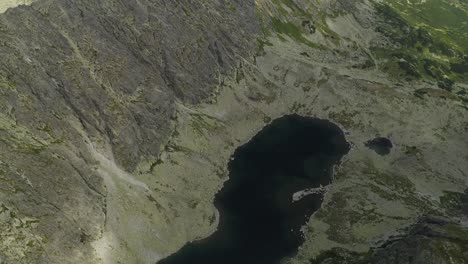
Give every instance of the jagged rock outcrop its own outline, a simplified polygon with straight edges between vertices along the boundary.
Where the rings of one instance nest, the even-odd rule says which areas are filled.
[[[467,228],[455,223],[451,223],[447,220],[434,218],[424,218],[412,227],[406,235],[388,242],[375,251],[370,258],[370,263],[381,264],[399,263],[404,264],[424,264],[465,263],[468,259],[468,232]]]
[[[346,263],[353,264],[391,264],[395,263],[408,264],[439,264],[466,263],[468,256],[468,233],[467,229],[458,223],[453,223],[444,218],[432,217],[423,217],[416,223],[410,227],[400,235],[391,238],[378,247],[364,253],[351,252],[342,248],[335,248],[329,251],[323,253],[315,259],[311,259],[309,263],[316,264]]]

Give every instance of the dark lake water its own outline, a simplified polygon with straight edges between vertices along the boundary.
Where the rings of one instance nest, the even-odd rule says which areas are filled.
[[[376,153],[382,156],[387,155],[391,152],[391,150],[393,147],[393,145],[390,139],[382,137],[379,137],[375,138],[366,142],[365,145],[367,147],[370,149],[374,150]]]
[[[321,206],[323,194],[308,195],[294,203],[291,196],[297,191],[331,184],[333,168],[350,149],[340,128],[329,121],[295,115],[288,115],[273,121],[247,143],[236,150],[229,164],[229,179],[215,197],[214,203],[220,214],[220,221],[217,231],[205,239],[189,243],[174,254],[158,262],[158,264],[277,264],[283,258],[293,256],[304,240],[300,230],[314,212]]]

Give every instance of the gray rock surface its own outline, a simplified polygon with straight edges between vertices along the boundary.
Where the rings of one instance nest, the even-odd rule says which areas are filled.
[[[0,263],[152,263],[176,251],[187,242],[206,237],[215,230],[219,216],[211,201],[227,177],[227,163],[234,150],[248,140],[274,118],[293,113],[329,119],[344,129],[353,148],[336,171],[334,184],[327,187],[323,205],[304,228],[305,243],[287,263],[367,263],[371,256],[374,263],[420,263],[429,259],[443,263],[466,263],[466,240],[463,236],[467,229],[467,168],[468,131],[466,54],[463,45],[463,30],[453,25],[421,24],[416,18],[435,17],[425,1],[412,6],[405,1],[347,1],[261,0],[253,1],[47,0],[39,0],[30,6],[19,6],[0,14]],[[363,144],[376,137],[388,137],[394,145],[389,155],[379,156]],[[439,5],[459,16],[443,22],[466,21],[466,5],[461,1],[437,1]],[[423,222],[421,215],[433,215],[446,219],[441,223]]]
[[[370,262],[376,264],[399,263],[405,264],[414,263],[420,264],[427,263],[441,264],[446,263],[466,263],[468,248],[468,232],[457,224],[438,219],[432,219],[423,219],[411,228],[407,235],[403,237],[387,243],[377,250],[373,254],[370,258]]]
[[[10,9],[0,16],[0,135],[0,180],[1,184],[0,199],[5,214],[10,214],[1,229],[0,252],[5,263],[87,263],[93,261],[95,255],[89,243],[101,235],[107,219],[106,205],[110,187],[105,185],[98,169],[105,162],[130,172],[143,160],[156,158],[170,133],[175,110],[175,102],[198,103],[211,94],[220,76],[230,70],[241,56],[246,56],[256,45],[255,35],[259,29],[253,1],[166,1],[92,1],[42,0],[31,5]]]

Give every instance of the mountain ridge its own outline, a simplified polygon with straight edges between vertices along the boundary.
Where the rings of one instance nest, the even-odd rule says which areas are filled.
[[[461,50],[448,55],[448,61],[425,58],[439,53],[437,35],[418,46],[408,40],[426,38],[397,8],[387,14],[392,22],[382,20],[376,2],[264,0],[252,1],[95,1],[39,0],[31,5],[14,8],[0,15],[0,146],[0,237],[0,262],[13,263],[152,263],[174,252],[187,242],[206,237],[215,230],[219,217],[211,201],[226,179],[227,162],[236,148],[246,142],[272,120],[291,113],[332,120],[348,133],[353,149],[336,171],[335,180],[325,197],[322,207],[304,228],[305,243],[288,263],[308,263],[325,252],[337,247],[364,255],[379,241],[418,221],[423,214],[441,215],[465,229],[466,211],[452,209],[462,203],[462,195],[466,187],[466,95],[467,86]],[[388,156],[382,157],[366,148],[365,142],[378,136],[388,136],[396,146]],[[459,64],[459,72],[452,70],[452,63]],[[450,251],[450,245],[443,245],[441,252]],[[380,254],[382,262],[390,255]]]

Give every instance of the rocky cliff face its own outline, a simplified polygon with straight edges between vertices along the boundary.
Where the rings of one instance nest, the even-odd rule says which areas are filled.
[[[453,26],[466,21],[466,4],[462,1],[413,1],[407,2],[339,1],[185,1],[115,0],[97,1],[39,0],[31,5],[10,9],[0,17],[0,263],[152,263],[175,251],[188,241],[205,237],[217,227],[217,213],[212,204],[213,197],[226,178],[226,165],[235,148],[245,142],[272,119],[292,113],[330,119],[346,130],[353,148],[339,169],[323,205],[304,229],[306,242],[290,263],[328,262],[320,256],[334,250],[346,252],[329,257],[330,264],[347,254],[355,262],[376,247],[386,245],[382,253],[372,253],[378,263],[388,263],[406,240],[385,245],[388,236],[408,232],[401,227],[414,225],[423,214],[438,215],[456,223],[458,230],[465,230],[468,223],[461,198],[467,186],[467,99],[466,28]],[[389,155],[381,156],[366,147],[364,143],[378,136],[389,137],[395,147]],[[457,240],[457,247],[427,235],[420,244],[422,248],[443,247],[436,254],[452,254],[450,248],[465,248],[466,240]],[[445,23],[431,19],[441,5],[453,11]],[[438,237],[446,238],[450,229],[440,228]],[[467,257],[454,253],[452,264]]]
[[[128,172],[133,172],[137,164],[145,160],[154,161],[170,133],[176,102],[197,103],[208,97],[221,76],[232,69],[239,57],[247,56],[256,43],[255,35],[259,28],[254,3],[248,1],[226,2],[172,1],[40,1],[31,5],[9,10],[0,17],[1,60],[0,73],[1,100],[0,107],[1,159],[2,203],[5,207],[6,221],[2,236],[12,233],[11,241],[3,240],[2,247],[7,262],[23,260],[49,263],[82,262],[91,261],[93,254],[89,243],[100,235],[106,220],[106,205],[114,174],[121,174],[123,181],[138,182]],[[96,167],[103,167],[111,171],[108,183]],[[32,237],[22,240],[23,231]],[[18,221],[27,223],[16,227]]]

